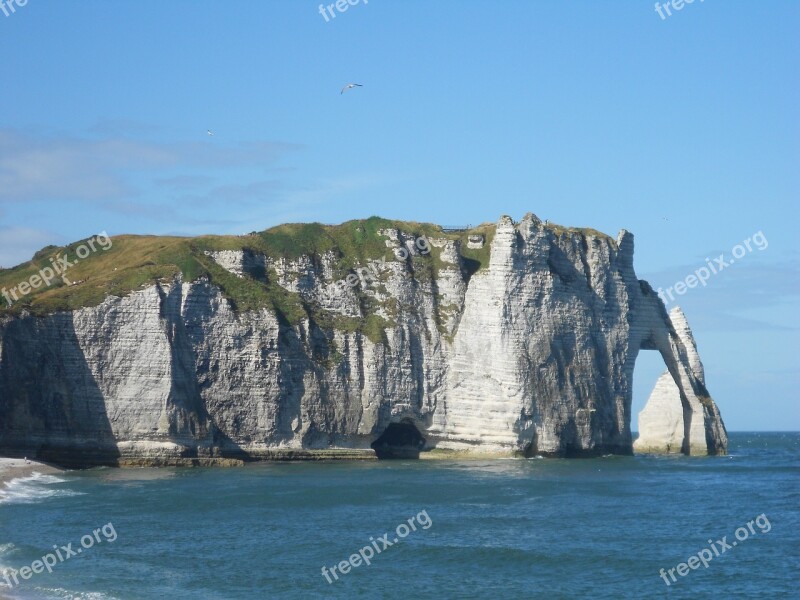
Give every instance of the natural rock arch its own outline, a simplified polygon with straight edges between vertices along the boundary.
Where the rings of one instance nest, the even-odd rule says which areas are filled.
[[[668,316],[672,331],[649,338],[641,344],[641,349],[658,349],[668,368],[659,378],[644,408],[639,415],[639,436],[634,443],[634,451],[642,453],[682,453],[687,455],[722,454],[727,450],[727,435],[717,408],[706,389],[703,366],[698,354],[695,341],[684,315],[679,307],[675,307]]]

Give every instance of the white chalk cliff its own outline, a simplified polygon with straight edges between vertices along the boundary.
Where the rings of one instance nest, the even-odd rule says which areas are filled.
[[[207,253],[239,278],[275,277],[281,287],[323,313],[349,319],[366,318],[370,310],[382,324],[379,337],[317,319],[314,312],[293,325],[268,308],[240,312],[206,277],[186,282],[181,275],[86,308],[40,316],[28,314],[0,316],[0,453],[34,456],[68,464],[166,464],[186,459],[284,459],[372,455],[371,447],[392,424],[413,425],[424,437],[424,449],[500,455],[587,456],[633,452],[630,424],[633,369],[639,350],[658,350],[667,368],[642,415],[637,451],[723,454],[728,446],[724,426],[705,385],[703,371],[690,330],[681,312],[668,313],[647,282],[637,280],[633,265],[633,235],[623,230],[615,240],[599,233],[554,227],[529,214],[519,223],[501,217],[486,240],[490,253],[485,267],[471,270],[458,241],[430,236],[431,254],[420,254],[413,232],[393,229],[380,232],[389,248],[406,247],[410,256],[361,264],[358,285],[336,285],[334,252],[278,260],[243,249]],[[437,259],[436,277],[423,277],[418,265]]]

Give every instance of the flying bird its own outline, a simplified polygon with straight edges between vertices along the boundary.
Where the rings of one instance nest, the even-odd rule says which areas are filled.
[[[214,132],[210,130],[207,130],[207,134],[210,136],[214,136]]]
[[[350,89],[352,89],[356,87],[364,87],[360,84],[353,83],[349,83],[343,87],[340,93],[340,95],[344,93],[346,91]]]

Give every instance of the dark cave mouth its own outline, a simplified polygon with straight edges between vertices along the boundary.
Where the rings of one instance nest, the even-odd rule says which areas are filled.
[[[390,423],[384,432],[370,445],[379,459],[418,459],[421,451],[425,444],[425,439],[415,425],[410,420],[397,423]]]

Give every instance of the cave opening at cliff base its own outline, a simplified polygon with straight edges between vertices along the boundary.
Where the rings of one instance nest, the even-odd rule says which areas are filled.
[[[410,419],[406,419],[400,422],[390,423],[380,436],[370,445],[379,459],[418,459],[420,452],[425,445],[425,440],[421,433]]]

